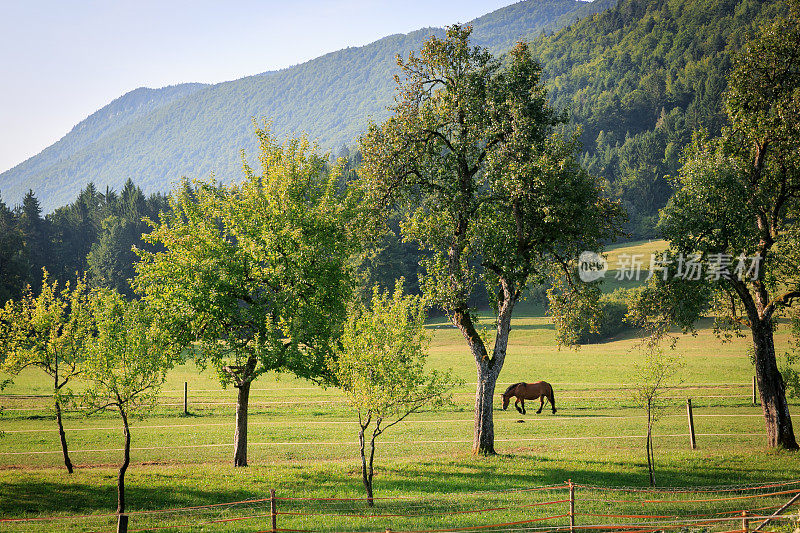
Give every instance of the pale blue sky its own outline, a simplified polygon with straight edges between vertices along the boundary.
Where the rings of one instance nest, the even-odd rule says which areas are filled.
[[[348,0],[296,0],[292,2],[244,0],[215,1],[207,0],[0,0],[0,172],[9,169],[56,141],[86,116],[128,91],[141,86],[158,87],[184,82],[217,82],[293,65],[341,48],[366,44],[391,33],[405,33],[419,28],[464,22],[514,2],[510,0],[409,0],[388,1]]]

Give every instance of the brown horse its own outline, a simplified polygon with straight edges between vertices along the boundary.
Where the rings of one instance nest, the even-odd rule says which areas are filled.
[[[552,409],[552,414],[556,413],[555,401],[552,387],[549,383],[542,381],[532,383],[526,383],[522,382],[510,385],[502,395],[503,401],[503,410],[507,409],[512,396],[517,398],[515,402],[515,407],[522,415],[526,414],[524,402],[525,399],[533,400],[540,399],[540,406],[536,413],[541,413],[544,403],[545,398],[550,402]]]

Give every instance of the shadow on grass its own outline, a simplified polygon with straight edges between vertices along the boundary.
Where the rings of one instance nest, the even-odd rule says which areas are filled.
[[[502,454],[488,458],[476,458],[470,455],[444,464],[437,462],[422,462],[400,468],[376,468],[375,479],[376,494],[447,494],[525,488],[565,484],[569,478],[575,483],[609,488],[620,487],[649,487],[646,464],[642,462],[629,462],[584,460],[572,467],[565,467],[563,461],[525,455]],[[679,467],[659,467],[655,470],[660,487],[688,487],[730,485],[738,485],[782,478],[790,479],[789,474],[778,475],[772,471],[755,469],[745,462],[739,468],[713,465],[713,461],[700,461],[702,466],[682,463]],[[354,471],[348,476],[326,473],[299,473],[301,477],[309,484],[352,483],[359,481]]]
[[[426,496],[525,488],[563,484],[569,479],[578,484],[606,487],[647,487],[647,470],[643,461],[595,460],[562,458],[554,459],[525,455],[504,454],[482,459],[466,454],[440,460],[392,462],[387,466],[376,464],[375,487],[377,496],[417,495]],[[215,504],[266,497],[272,485],[282,497],[298,497],[362,496],[359,465],[355,461],[323,465],[290,467],[275,479],[268,464],[241,470],[212,465],[207,472],[194,469],[184,473],[180,469],[161,472],[152,469],[141,476],[129,476],[126,492],[130,510],[151,510]],[[0,516],[11,517],[63,514],[109,513],[114,511],[116,500],[115,471],[109,470],[84,476],[79,472],[71,476],[55,471],[25,473],[0,481]],[[656,472],[660,487],[682,487],[740,485],[796,476],[797,472],[775,472],[766,465],[757,467],[746,460],[733,460],[720,467],[716,459],[697,455],[685,460],[673,460],[671,466],[659,467]]]
[[[107,481],[102,484],[78,481],[80,474],[76,473],[73,479],[65,478],[50,480],[32,479],[22,479],[0,483],[0,516],[9,517],[32,515],[111,513],[115,512],[117,499],[115,476],[109,475]],[[253,491],[244,487],[239,490],[202,490],[190,487],[149,487],[139,486],[126,479],[126,498],[129,510],[144,509],[160,509],[238,501],[253,498]]]

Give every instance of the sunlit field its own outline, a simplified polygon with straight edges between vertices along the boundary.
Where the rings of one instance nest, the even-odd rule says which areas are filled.
[[[499,397],[495,412],[496,443],[500,456],[488,459],[471,457],[473,365],[457,331],[443,323],[432,323],[431,367],[452,368],[466,383],[455,390],[453,407],[414,415],[382,436],[378,445],[376,491],[378,498],[417,498],[432,507],[477,509],[512,497],[506,492],[480,497],[466,493],[560,486],[542,502],[564,500],[564,481],[604,487],[647,486],[644,450],[644,412],[630,400],[631,366],[638,356],[635,336],[573,350],[555,347],[552,327],[545,317],[522,317],[515,320],[510,353],[498,389],[512,381],[546,379],[554,385],[558,412],[537,414],[529,402],[527,416],[500,410]],[[268,512],[264,499],[273,487],[281,498],[363,498],[358,460],[357,423],[338,392],[285,376],[262,376],[251,396],[248,468],[235,469],[231,465],[235,391],[222,389],[213,375],[188,364],[172,371],[154,413],[133,422],[132,466],[127,475],[128,499],[131,510],[156,510],[252,500],[259,502],[157,515],[132,515],[141,527],[208,523],[202,531],[258,531],[251,518],[239,523],[216,521]],[[686,363],[656,429],[656,479],[660,486],[745,485],[800,478],[800,464],[794,454],[767,450],[760,407],[752,405],[751,388],[752,370],[746,352],[746,338],[722,345],[705,326],[696,337],[682,337],[676,348]],[[118,419],[110,415],[88,417],[70,411],[64,421],[77,472],[70,477],[62,467],[57,434],[46,394],[48,384],[34,372],[27,372],[5,391],[0,454],[0,512],[3,517],[44,517],[112,513],[114,508],[116,466],[121,459],[122,433]],[[345,519],[337,515],[363,514],[365,504],[349,502],[336,512],[316,500],[303,503],[292,500],[292,509],[302,515],[315,511],[325,515],[311,520],[296,515],[280,516],[283,523],[299,529],[374,530],[374,519]],[[527,501],[516,499],[512,510],[498,516],[425,517],[382,519],[380,527],[412,528],[465,526],[514,520]],[[73,531],[113,530],[113,516],[58,521],[58,527]],[[54,522],[0,522],[0,528],[11,531],[51,531]],[[698,450],[690,451],[685,399],[693,401]],[[397,514],[402,500],[379,501],[383,513]],[[189,416],[183,416],[183,382],[189,382]],[[563,515],[563,502],[556,513],[546,505],[532,517]],[[604,503],[585,501],[581,511],[598,511]],[[583,488],[583,497],[607,492]],[[545,524],[564,524],[563,517]]]
[[[132,422],[132,465],[126,476],[132,530],[269,531],[269,489],[276,489],[280,528],[332,531],[424,530],[526,522],[518,527],[558,528],[567,524],[567,479],[576,483],[577,521],[586,524],[624,522],[623,515],[716,516],[749,508],[756,515],[778,507],[799,490],[793,483],[772,490],[749,487],[800,479],[798,455],[767,449],[761,408],[752,403],[752,367],[747,352],[749,338],[723,343],[712,334],[710,321],[701,322],[698,335],[681,336],[675,348],[685,364],[666,395],[669,401],[655,427],[656,480],[659,487],[737,486],[736,499],[703,498],[693,493],[673,496],[620,492],[611,498],[611,489],[648,486],[644,447],[645,413],[631,399],[633,363],[641,356],[635,332],[575,350],[555,346],[553,327],[546,317],[534,316],[537,306],[525,304],[514,321],[509,352],[498,386],[494,416],[498,457],[478,458],[471,455],[475,367],[460,333],[441,318],[428,323],[432,339],[429,363],[432,368],[449,368],[465,383],[454,389],[451,407],[417,413],[379,437],[376,461],[376,508],[369,510],[362,499],[356,419],[338,391],[284,375],[264,375],[254,383],[250,399],[248,468],[232,468],[235,389],[222,389],[213,371],[201,371],[190,362],[171,371],[154,411]],[[68,476],[63,465],[46,379],[31,369],[3,391],[0,448],[0,516],[4,518],[48,518],[40,521],[0,521],[2,531],[114,531],[116,470],[123,446],[121,423],[112,413],[86,417],[79,409],[68,410],[64,422],[76,472]],[[538,403],[527,402],[527,415],[501,410],[499,394],[509,382],[542,380],[553,384],[558,411],[537,413]],[[698,449],[690,450],[686,400],[692,399]],[[720,521],[705,526],[718,531],[737,529],[741,522]],[[786,333],[777,333],[778,354],[788,346]],[[183,383],[188,383],[188,416],[183,415]],[[647,510],[639,499],[653,500]]]

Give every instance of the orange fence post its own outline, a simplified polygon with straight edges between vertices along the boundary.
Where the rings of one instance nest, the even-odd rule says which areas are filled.
[[[574,533],[575,525],[575,494],[574,485],[570,478],[568,481],[569,493],[569,513],[570,533]]]
[[[271,529],[272,533],[277,532],[277,514],[275,493],[275,489],[270,489],[270,505],[271,525]]]
[[[748,533],[749,528],[749,524],[748,515],[747,511],[742,511],[742,529],[743,533]]]

